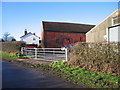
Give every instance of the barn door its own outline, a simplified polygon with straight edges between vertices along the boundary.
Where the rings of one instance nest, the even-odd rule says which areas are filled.
[[[109,31],[108,36],[108,41],[112,42],[116,42],[120,41],[120,26],[115,26],[117,27],[113,27],[109,28],[109,30],[108,33]]]

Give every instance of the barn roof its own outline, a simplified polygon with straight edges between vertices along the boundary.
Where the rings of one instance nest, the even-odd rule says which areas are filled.
[[[90,29],[94,27],[95,25],[82,24],[70,23],[57,22],[53,22],[43,21],[42,23],[44,30],[43,28],[44,31],[53,32],[62,32],[75,33],[87,33]]]

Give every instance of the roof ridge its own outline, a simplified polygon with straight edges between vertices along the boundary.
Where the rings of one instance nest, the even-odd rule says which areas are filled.
[[[96,25],[88,24],[77,23],[69,22],[60,22],[48,21],[42,21],[42,23],[54,23],[65,24],[69,24],[82,25],[87,25],[94,26]]]
[[[27,34],[20,37],[21,38],[29,34],[33,34],[31,32],[27,33]]]

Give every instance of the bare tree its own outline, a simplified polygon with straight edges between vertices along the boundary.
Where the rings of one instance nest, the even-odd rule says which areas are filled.
[[[11,35],[7,32],[6,31],[3,35],[3,39],[4,41],[8,41],[8,36]]]
[[[2,40],[5,41],[16,41],[16,39],[12,36],[8,36],[11,35],[7,32],[6,31],[3,35],[3,36]]]

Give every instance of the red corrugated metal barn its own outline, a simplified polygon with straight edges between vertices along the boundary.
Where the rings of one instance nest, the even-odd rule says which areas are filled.
[[[43,47],[50,48],[58,48],[66,46],[70,44],[73,44],[77,42],[86,42],[86,35],[85,35],[90,29],[94,27],[94,25],[81,24],[69,23],[55,22],[51,22],[43,21],[42,24],[42,35],[41,33],[42,40],[41,40]]]

